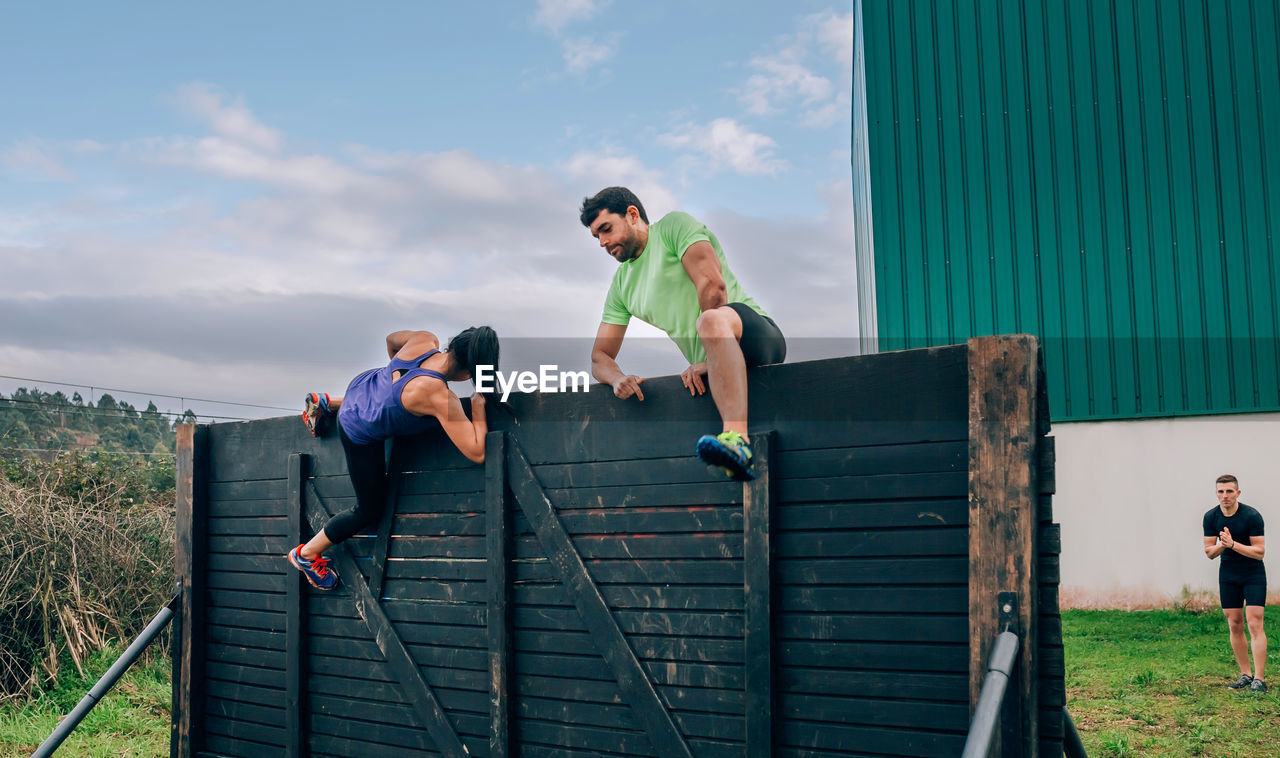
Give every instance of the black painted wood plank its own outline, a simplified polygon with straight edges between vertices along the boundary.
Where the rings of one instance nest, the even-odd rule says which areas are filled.
[[[358,573],[353,562],[344,549],[336,549],[334,554],[340,576],[349,576],[345,586],[360,616],[365,620],[379,647],[413,703],[416,711],[439,748],[449,755],[459,758],[468,754],[430,688],[423,678],[411,656],[397,636],[394,629],[365,584],[355,579]],[[315,497],[307,498],[308,508],[307,515],[313,529],[320,529],[328,519],[328,515]]]
[[[234,608],[280,612],[285,612],[287,594],[279,592],[265,592],[241,590],[210,589],[206,591],[206,596],[209,607]]]
[[[962,752],[967,730],[967,722],[960,733],[935,732],[921,728],[907,729],[894,729],[803,721],[792,719],[784,719],[780,722],[779,745],[833,749],[847,749],[853,746],[862,751],[887,755],[927,758],[958,755]]]
[[[796,666],[810,668],[851,669],[855,670],[882,669],[887,661],[893,661],[896,668],[903,671],[946,673],[968,672],[968,645],[920,643],[851,643],[841,644],[823,641],[778,640],[776,653],[778,666]]]
[[[278,517],[287,518],[284,499],[221,500],[211,498],[209,508],[209,519],[249,519]]]
[[[745,752],[751,758],[770,758],[773,750],[774,695],[773,542],[775,538],[772,525],[774,496],[773,455],[773,433],[765,432],[752,435],[756,478],[744,485],[744,588],[745,600],[744,629],[744,656],[746,723]]]
[[[313,737],[311,745],[313,755],[317,758],[405,758],[406,752],[402,746],[386,745],[366,740],[354,740],[323,734],[318,734]],[[441,755],[437,750],[422,749],[412,752],[414,758]]]
[[[286,575],[286,569],[295,571],[282,554],[256,554],[252,555],[234,554],[206,553],[206,564],[208,572],[251,572],[256,573]]]
[[[205,630],[207,642],[257,648],[284,652],[286,648],[286,635],[281,632],[223,626],[211,624]]]
[[[209,481],[207,489],[211,503],[218,503],[222,507],[228,507],[239,501],[250,503],[276,503],[276,509],[282,509],[287,495],[287,482],[279,471],[275,471],[269,478],[256,480]],[[233,454],[229,451],[219,450],[218,454]]]
[[[556,517],[555,508],[545,495],[518,444],[509,441],[507,461],[509,481],[518,503],[535,529],[546,553],[555,565],[563,582],[572,595],[578,609],[618,680],[619,686],[645,726],[649,738],[657,749],[667,755],[692,757],[688,747],[657,695],[600,594],[568,535]]]
[[[825,613],[857,612],[866,613],[917,613],[925,611],[937,613],[966,614],[968,607],[968,589],[964,585],[941,586],[901,586],[889,591],[873,586],[836,586],[794,585],[780,587],[777,594],[777,609],[784,613],[800,613],[804,612]]]
[[[924,498],[947,498],[964,497],[967,492],[967,471],[952,472],[872,475],[864,476],[831,476],[819,478],[791,479],[781,480],[778,485],[777,499],[782,503],[801,502],[913,499]]]
[[[793,503],[781,504],[776,510],[775,530],[779,532],[830,529],[875,529],[956,526],[968,528],[968,504],[966,496],[946,499],[824,502],[819,504]]]
[[[282,556],[295,545],[290,543],[289,539],[283,535],[271,536],[231,536],[209,535],[208,540],[208,548],[211,553],[263,555]]]
[[[208,521],[208,533],[212,535],[225,536],[284,536],[288,534],[288,517],[274,515],[269,517],[236,517],[222,518],[210,517]]]
[[[457,580],[484,581],[487,564],[485,560],[442,558],[430,558],[389,562],[387,569],[387,579],[426,580],[446,581]]]
[[[206,695],[211,698],[215,697],[237,702],[276,707],[280,706],[284,694],[282,690],[249,684],[209,679],[206,683]]]
[[[719,586],[641,585],[610,585],[598,585],[602,595],[611,608],[620,611],[640,609],[739,612],[744,610],[744,595],[741,585]],[[557,606],[572,607],[560,584],[522,584],[513,586],[513,600],[517,605]]]
[[[206,586],[210,589],[277,593],[282,594],[287,592],[286,582],[293,577],[282,572],[270,573],[232,572],[208,571],[206,575]]]
[[[654,748],[647,734],[642,731],[627,731],[619,729],[610,729],[581,725],[568,725],[525,718],[517,718],[517,728],[523,745],[526,741],[552,746],[593,750],[640,756],[664,756],[668,754]]]
[[[780,451],[776,457],[775,472],[778,479],[788,479],[842,475],[874,475],[966,471],[968,460],[967,439],[943,442],[924,442],[912,444],[873,446],[844,446],[833,448]]]
[[[266,669],[208,660],[202,668],[203,677],[210,681],[215,680],[272,688],[283,692],[285,684],[285,675],[283,669]]]
[[[742,490],[740,484],[729,480],[710,480],[705,482],[679,485],[660,484],[593,488],[589,489],[548,489],[543,492],[561,514],[570,515],[572,511],[608,508],[619,508],[673,506],[740,505],[742,501]]]
[[[962,557],[887,558],[883,557],[861,558],[834,558],[812,559],[805,557],[792,557],[779,550],[776,554],[778,559],[777,579],[782,584],[816,584],[882,585],[924,584],[967,585],[968,558]]]
[[[304,609],[306,594],[304,576],[296,571],[286,579],[285,614],[285,663],[286,671],[284,701],[285,712],[283,721],[287,734],[284,758],[304,758],[307,741],[307,723],[303,716],[307,709],[307,620]],[[286,534],[290,543],[302,545],[308,538],[303,489],[309,466],[309,457],[299,453],[289,456],[287,469],[288,499]]]
[[[489,748],[491,758],[506,758],[511,754],[510,713],[513,690],[510,684],[510,669],[512,624],[509,606],[511,595],[509,512],[506,460],[505,433],[493,432],[486,436],[485,479],[487,572],[486,577],[486,636],[488,652],[490,737]]]
[[[958,702],[967,702],[968,692],[967,672],[944,673],[892,670],[853,671],[834,668],[784,666],[779,668],[776,679],[778,693],[798,693],[831,696],[845,696],[869,698]]]
[[[741,637],[744,632],[744,615],[740,612],[695,612],[679,610],[626,610],[616,609],[613,614],[618,626],[626,635],[642,635],[646,634],[697,637]],[[513,613],[514,624],[518,629],[567,630],[575,631],[584,630],[582,619],[573,606],[555,607],[540,606],[536,607],[518,606]]]
[[[235,737],[230,737],[219,734],[209,734],[203,742],[203,748],[200,755],[210,755],[219,758],[257,758],[279,752],[279,746]]]
[[[943,615],[922,613],[916,614],[801,614],[787,613],[780,615],[776,622],[776,633],[779,639],[800,640],[864,641],[943,642],[968,642],[968,614]]]

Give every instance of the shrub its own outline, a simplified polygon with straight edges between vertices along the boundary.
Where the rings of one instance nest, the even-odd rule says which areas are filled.
[[[171,596],[174,518],[171,491],[155,488],[151,479],[157,464],[113,463],[109,455],[62,456],[52,461],[29,459],[10,466],[7,477],[0,478],[0,699],[29,694],[33,688],[55,682],[60,658],[66,655],[83,676],[83,662],[95,651],[131,641]]]

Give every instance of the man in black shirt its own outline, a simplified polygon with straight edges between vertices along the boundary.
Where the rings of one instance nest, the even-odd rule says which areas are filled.
[[[1228,623],[1231,646],[1241,672],[1239,679],[1228,687],[1233,690],[1250,689],[1254,692],[1267,692],[1264,676],[1267,642],[1263,626],[1267,586],[1263,558],[1265,550],[1263,518],[1257,510],[1237,501],[1241,493],[1236,476],[1225,474],[1216,479],[1216,492],[1219,505],[1209,510],[1203,518],[1204,550],[1209,559],[1222,558],[1219,574],[1221,604]],[[1246,617],[1251,641],[1253,665],[1251,669],[1244,631]]]

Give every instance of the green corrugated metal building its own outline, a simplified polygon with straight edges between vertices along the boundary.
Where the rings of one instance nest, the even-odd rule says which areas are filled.
[[[861,304],[882,350],[954,343],[976,335],[1027,331],[1043,338],[1054,420],[1081,420],[1280,410],[1280,303],[1276,236],[1280,231],[1280,19],[1275,0],[1047,0],[856,0],[855,33],[863,69],[855,63],[854,165],[859,245],[874,252],[874,312]],[[870,294],[869,267],[859,266],[863,300]]]

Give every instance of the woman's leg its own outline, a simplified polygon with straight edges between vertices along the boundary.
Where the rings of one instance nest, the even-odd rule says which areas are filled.
[[[331,546],[342,542],[380,518],[386,505],[387,482],[383,442],[360,446],[349,439],[339,426],[339,433],[346,456],[349,473],[356,496],[356,503],[354,507],[332,517],[322,530],[305,545],[300,552],[303,558],[310,559],[320,555]]]

